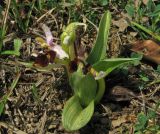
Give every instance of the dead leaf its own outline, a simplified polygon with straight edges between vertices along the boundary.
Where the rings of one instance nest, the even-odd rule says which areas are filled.
[[[114,120],[112,120],[112,124],[113,128],[120,126],[121,124],[126,122],[127,120],[126,119],[127,115],[121,115],[123,116],[119,116],[118,119]]]
[[[160,48],[159,44],[158,44],[151,40],[146,40],[144,41],[138,41],[132,44],[132,46],[131,51],[141,53],[145,56],[143,57],[148,60],[157,64],[160,64]]]
[[[133,38],[134,37],[139,33],[135,32],[130,32],[130,34]]]
[[[124,32],[128,26],[129,26],[127,21],[124,19],[122,18],[116,21],[113,20],[112,22],[113,24],[114,25],[118,27],[120,32]]]

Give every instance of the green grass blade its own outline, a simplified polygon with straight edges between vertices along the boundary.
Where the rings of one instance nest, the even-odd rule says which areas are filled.
[[[38,91],[36,85],[34,84],[33,83],[32,90],[31,89],[34,100],[38,103],[40,103],[41,99],[40,101],[40,96],[38,95]]]
[[[0,52],[1,52],[3,44],[4,34],[5,36],[3,28],[0,28]]]
[[[142,30],[157,40],[159,40],[160,42],[160,36],[150,30],[143,26],[137,23],[132,21],[131,23],[132,25],[137,27],[138,28]]]
[[[20,54],[21,53],[11,50],[5,50],[7,51],[3,51],[2,50],[1,55],[14,55],[19,56]]]
[[[29,25],[30,19],[33,9],[35,5],[35,0],[32,2],[32,3],[31,7],[27,15],[27,19],[25,23],[25,31],[26,33]]]
[[[1,101],[0,102],[0,117],[3,112],[5,107],[5,105],[7,101],[7,95],[3,96]]]
[[[5,105],[3,100],[2,102],[1,100],[0,105],[0,117],[2,113],[3,113]]]
[[[5,105],[7,102],[7,100],[12,93],[13,90],[17,84],[21,74],[19,73],[17,73],[17,74],[11,85],[9,89],[10,89],[8,93],[7,94],[3,96],[2,100],[0,100],[0,117],[2,113],[3,113]]]
[[[17,5],[18,5],[16,1],[17,0],[12,0],[12,4],[11,7],[12,5],[12,10],[14,17],[15,20],[19,28],[24,32],[25,32],[25,28],[23,27],[25,27],[20,14],[19,9]]]

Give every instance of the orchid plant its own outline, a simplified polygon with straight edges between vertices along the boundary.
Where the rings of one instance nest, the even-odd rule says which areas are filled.
[[[61,36],[61,45],[54,44],[53,37],[50,30],[47,26],[43,24],[42,28],[45,33],[46,37],[46,41],[41,38],[36,38],[37,42],[48,49],[46,52],[38,55],[35,61],[35,65],[40,64],[38,65],[48,66],[49,63],[56,64],[60,64],[64,65],[67,71],[69,79],[69,83],[73,91],[73,95],[66,103],[63,110],[62,115],[62,123],[64,128],[68,131],[74,131],[79,129],[86,125],[90,120],[94,112],[95,105],[99,103],[104,94],[105,90],[105,82],[104,78],[115,69],[125,64],[128,64],[136,62],[140,60],[140,58],[114,58],[110,59],[106,57],[107,44],[110,27],[111,19],[111,13],[107,10],[102,17],[100,23],[99,27],[99,31],[94,45],[90,53],[87,58],[84,56],[79,56],[77,51],[79,51],[75,43],[77,36],[76,31],[79,26],[84,26],[86,29],[86,24],[75,22],[68,25],[63,32]],[[41,62],[46,62],[42,65]]]

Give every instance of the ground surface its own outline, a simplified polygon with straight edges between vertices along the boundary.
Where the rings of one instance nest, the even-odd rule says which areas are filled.
[[[68,84],[68,80],[63,68],[55,68],[50,71],[38,71],[20,64],[16,61],[28,62],[32,61],[31,54],[34,52],[40,51],[41,48],[35,43],[35,37],[42,35],[44,35],[39,23],[46,23],[51,29],[55,38],[55,42],[59,44],[59,35],[61,34],[63,26],[74,21],[80,21],[86,23],[88,26],[87,30],[82,34],[81,44],[85,47],[86,51],[90,51],[92,44],[95,40],[97,31],[96,30],[101,16],[106,9],[110,9],[112,16],[112,24],[109,39],[109,49],[107,53],[110,57],[127,56],[131,53],[125,49],[125,46],[139,39],[138,33],[126,25],[125,17],[127,15],[124,9],[126,3],[122,1],[119,2],[113,1],[114,2],[106,6],[102,6],[96,3],[94,3],[87,5],[80,4],[80,5],[73,6],[68,3],[60,5],[61,7],[55,6],[50,10],[44,9],[37,14],[31,16],[32,21],[32,25],[29,25],[28,32],[25,34],[18,30],[15,23],[8,21],[7,24],[10,27],[7,32],[7,35],[4,40],[5,44],[3,50],[12,48],[13,43],[13,39],[17,37],[23,40],[23,44],[21,49],[21,53],[19,57],[13,56],[0,56],[0,100],[2,100],[3,96],[10,93],[4,111],[0,117],[0,132],[3,134],[12,134],[10,133],[21,134],[25,133],[32,134],[67,134],[67,133],[62,126],[61,119],[61,115],[64,104],[72,94],[72,90]],[[143,62],[137,66],[129,66],[115,71],[106,78],[106,92],[100,103],[96,107],[94,115],[89,123],[82,129],[76,132],[71,132],[74,134],[124,134],[126,133],[133,134],[134,128],[137,121],[137,117],[138,113],[145,112],[149,109],[153,110],[160,98],[160,85],[156,80],[160,79],[160,75],[155,71],[156,65],[153,66],[147,62]],[[155,120],[156,124],[160,124],[160,108],[156,112],[156,116]],[[17,78],[18,80],[15,87],[13,90],[11,84]],[[145,75],[149,80],[144,81],[140,74]],[[8,20],[14,21],[14,17],[8,17]],[[148,124],[154,124],[151,120]],[[142,87],[142,91],[140,91],[140,87]],[[24,13],[25,18],[25,10]]]

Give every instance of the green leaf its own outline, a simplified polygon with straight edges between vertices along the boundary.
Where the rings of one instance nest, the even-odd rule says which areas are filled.
[[[130,17],[134,17],[135,10],[133,5],[126,5],[125,9]]]
[[[143,58],[143,54],[134,52],[131,53],[131,58],[137,58],[142,59]],[[136,66],[140,64],[140,61],[138,60],[134,62],[135,67]]]
[[[75,89],[78,89],[78,84],[83,77],[84,77],[83,73],[81,69],[78,69],[77,71],[71,74],[69,81],[72,88],[76,94],[78,94],[78,90]]]
[[[105,76],[104,77],[114,70],[115,68],[119,67],[124,64],[128,63],[130,64],[136,62],[136,61],[141,59],[138,58],[115,58],[111,59],[108,59],[102,60],[98,62],[92,66],[97,72],[103,71],[105,74]]]
[[[158,73],[160,73],[160,65],[158,65],[156,70],[154,70]]]
[[[143,113],[139,113],[141,114],[138,114],[138,119],[139,123],[143,126],[145,126],[148,120],[147,116]]]
[[[74,93],[78,93],[77,94],[80,99],[80,101],[83,106],[87,106],[93,99],[94,101],[95,95],[96,97],[97,87],[97,83],[93,76],[94,75],[88,74],[85,76],[78,82],[77,89],[74,90],[78,90]]]
[[[108,11],[106,11],[104,15],[103,15],[101,20],[100,22],[98,35],[96,41],[92,50],[87,59],[87,62],[91,64],[93,64],[99,61],[100,60],[104,59],[106,55],[106,50],[108,49],[107,44],[109,32],[111,20],[111,13]]]
[[[106,6],[108,4],[108,0],[99,0],[99,1],[102,6]]]
[[[81,105],[78,97],[76,96],[74,96],[69,99],[64,107],[64,109],[62,115],[62,120],[63,126],[66,130],[71,131],[77,130],[81,128],[87,124],[90,120],[93,114],[94,110],[94,101],[91,101],[89,105],[85,108],[83,109]]]
[[[7,50],[0,53],[3,55],[13,55],[20,56],[20,49],[22,44],[22,40],[18,39],[14,39],[14,50]]]
[[[136,132],[137,131],[143,130],[143,126],[141,124],[137,123],[137,125],[136,123],[134,127]],[[137,134],[139,134],[138,132]]]
[[[97,83],[92,74],[83,75],[82,71],[80,68],[79,70],[71,75],[70,80],[70,84],[72,88],[73,89],[75,94],[79,97],[80,101],[83,106],[86,106],[95,98],[97,90]]]
[[[148,122],[148,118],[147,117],[144,113],[142,113],[138,114],[138,115],[137,119],[138,117],[138,122],[135,126],[135,131],[141,131],[139,130],[143,131],[146,127]]]
[[[14,39],[14,50],[18,53],[20,50],[22,44],[22,40],[20,39]]]
[[[156,111],[150,110],[148,110],[148,114],[147,115],[148,119],[152,119],[156,118]]]
[[[148,0],[147,5],[148,12],[153,12],[155,9],[155,5],[153,1],[152,0]]]

